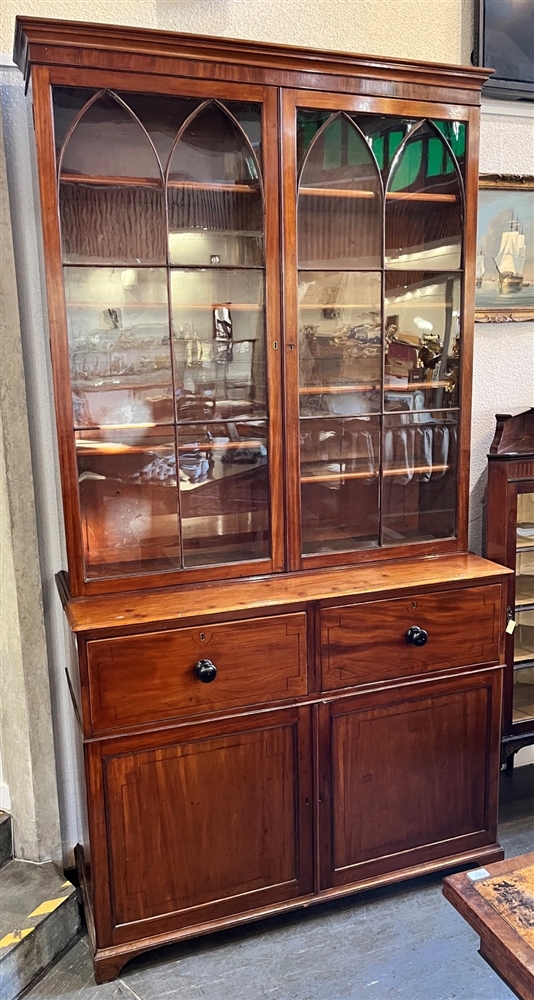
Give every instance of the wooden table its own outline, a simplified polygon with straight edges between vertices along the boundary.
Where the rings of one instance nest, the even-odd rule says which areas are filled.
[[[443,894],[480,936],[480,953],[521,1000],[534,1000],[534,852],[468,872],[459,873],[445,878],[443,884]]]

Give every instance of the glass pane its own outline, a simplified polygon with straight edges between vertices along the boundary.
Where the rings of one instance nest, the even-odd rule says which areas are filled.
[[[73,401],[74,426],[80,428],[89,426],[168,423],[173,421],[173,401],[166,272],[163,268],[154,269],[66,267],[64,273]]]
[[[297,122],[297,171],[300,173],[304,159],[314,138],[321,127],[331,116],[331,112],[327,111],[302,109],[298,111]]]
[[[197,114],[178,141],[171,159],[168,183],[169,233],[170,264],[226,266],[261,266],[263,259],[263,201],[257,161],[247,137],[218,104],[213,102]]]
[[[95,93],[94,89],[61,87],[52,87],[52,93],[56,155],[58,159],[68,132],[79,113]]]
[[[457,458],[457,412],[436,411],[432,413],[396,414],[384,416],[383,447],[382,544],[393,545],[408,541],[430,540],[454,536],[456,528]]]
[[[399,147],[405,138],[409,130],[415,123],[415,119],[359,114],[351,114],[350,118],[359,126],[366,138],[373,152],[384,180],[388,176],[394,157]]]
[[[165,263],[165,219],[163,183],[158,160],[145,133],[129,112],[111,94],[106,93],[95,101],[83,115],[64,148],[61,170],[59,197],[64,261],[68,263],[94,262],[124,264],[147,263]]]
[[[183,540],[184,566],[190,567],[269,557],[269,497],[267,463],[267,426],[265,422],[232,422],[180,426],[178,430],[178,441],[180,476],[180,504]]]
[[[177,569],[180,566],[179,526],[177,501],[175,439],[173,428],[144,427],[125,430],[82,431],[75,434],[86,579]]]
[[[454,163],[438,131],[429,124],[425,123],[411,134],[393,161],[386,197],[386,266],[404,269],[459,269],[461,265],[462,205],[460,184]]]
[[[458,406],[458,384],[460,353],[460,295],[461,281],[459,275],[449,274],[408,272],[386,272],[385,284],[386,342],[384,405],[385,411],[408,411]]]
[[[172,270],[171,276],[173,347],[175,374],[177,417],[178,421],[211,418],[242,418],[266,415],[266,382],[265,359],[264,272],[255,270],[197,269],[193,270]]]
[[[514,670],[513,701],[513,708],[512,719],[513,723],[518,723],[534,719],[534,665],[527,667]]]
[[[377,168],[367,144],[349,118],[344,115],[335,115],[315,138],[304,162],[299,184],[298,219],[298,258],[300,267],[351,269],[368,269],[381,267],[381,187]]]
[[[299,301],[299,351],[300,407],[301,415],[329,414],[354,415],[380,409],[380,387],[382,359],[380,310],[381,306],[381,278],[379,273],[322,271],[304,271],[299,273],[298,297]]]
[[[465,161],[466,149],[467,127],[465,122],[453,121],[433,121],[432,123],[444,136],[448,142],[457,160],[462,176],[465,177]]]
[[[534,493],[520,493],[517,497],[517,545],[516,568],[516,610],[530,606],[534,609]]]
[[[163,171],[165,171],[178,132],[187,119],[203,102],[197,98],[189,98],[167,95],[150,94],[123,92],[117,92],[119,96],[138,118],[146,130],[156,149]]]
[[[379,508],[378,481],[380,459],[379,448],[379,416],[349,419],[328,419],[300,420],[302,535],[302,549],[304,554],[346,551],[378,545],[378,512]]]
[[[515,617],[516,623],[516,628],[514,632],[514,659],[516,665],[534,665],[534,609],[530,610],[516,611]]]
[[[227,101],[222,104],[230,113],[234,117],[245,134],[256,156],[258,162],[262,167],[261,128],[261,105],[245,102]],[[250,176],[256,176],[255,168],[251,164],[249,170]]]

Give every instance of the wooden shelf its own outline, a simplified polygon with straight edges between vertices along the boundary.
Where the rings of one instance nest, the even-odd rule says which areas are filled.
[[[516,609],[520,608],[524,608],[525,605],[530,605],[534,607],[534,575],[519,575],[516,579],[516,596],[515,601],[516,605]]]
[[[386,196],[386,200],[391,201],[413,201],[422,202],[445,203],[459,203],[459,196],[454,194],[439,193],[409,192],[387,192]]]
[[[322,475],[315,475],[301,476],[300,483],[322,482],[355,479],[364,479],[375,478],[379,476],[378,469],[372,472],[368,470],[344,473],[330,473]],[[414,475],[422,473],[431,473],[447,471],[451,466],[448,465],[437,465],[433,466],[421,466],[408,470],[406,468],[400,469],[385,469],[382,474],[386,477],[403,476],[409,471]]]
[[[372,200],[379,197],[378,192],[366,190],[301,187],[298,194],[313,197],[323,197],[344,198],[363,200]],[[386,201],[409,201],[443,203],[459,203],[459,196],[454,194],[415,192],[386,192]]]
[[[300,395],[317,395],[340,394],[351,392],[364,392],[374,390],[379,390],[380,386],[379,383],[374,383],[370,384],[352,384],[344,386],[325,386],[317,387],[313,386],[307,387],[302,387],[298,390]]]
[[[425,389],[444,388],[450,386],[450,380],[442,380],[438,381],[409,382],[403,386],[395,384],[384,383],[384,391],[397,391],[402,392],[413,389]]]
[[[82,184],[90,186],[112,186],[137,188],[142,187],[149,187],[164,190],[164,184],[162,179],[158,177],[150,178],[133,176],[129,177],[119,176],[87,175],[76,173],[62,173],[60,177],[61,183]],[[238,193],[260,192],[259,182],[250,184],[240,183],[205,183],[189,181],[176,181],[170,180],[167,184],[168,188],[176,189]]]

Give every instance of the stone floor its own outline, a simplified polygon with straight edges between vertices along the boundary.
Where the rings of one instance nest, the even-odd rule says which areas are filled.
[[[96,987],[86,941],[83,937],[27,995],[27,1000],[186,1000],[510,1000],[514,995],[477,954],[478,938],[441,894],[440,877],[431,876],[245,927],[152,952],[130,962],[115,983]],[[534,851],[534,766],[516,769],[512,783],[503,780],[500,839],[508,857]]]

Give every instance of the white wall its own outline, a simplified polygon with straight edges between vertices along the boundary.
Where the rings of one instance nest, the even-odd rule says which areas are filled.
[[[17,14],[112,23],[306,46],[455,63],[468,61],[472,46],[471,37],[472,3],[465,0],[188,0],[92,0],[80,0],[75,4],[70,0],[3,0],[0,45],[0,51],[11,52],[14,18]]]
[[[468,62],[472,44],[472,3],[465,0],[325,0],[113,0],[81,0],[74,6],[71,0],[3,0],[0,30],[0,50],[11,52],[15,15],[21,11],[27,15],[106,22],[376,54],[455,63]],[[64,668],[70,654],[65,625],[54,589],[54,573],[65,564],[57,474],[55,434],[52,420],[46,326],[41,295],[38,230],[35,221],[38,210],[30,164],[31,128],[20,75],[16,69],[5,69],[2,89],[10,186],[15,218],[15,248],[20,284],[19,292],[28,385],[45,602],[52,667],[52,695],[55,711],[63,837],[67,858],[79,829],[79,805],[76,791],[79,762],[75,748],[74,723],[64,681]],[[532,350],[532,328],[476,327],[473,439],[473,543],[478,549],[480,540],[482,478],[496,410],[532,403],[532,373],[525,362]],[[483,122],[483,167],[484,171],[534,172],[529,156],[529,119],[486,117]]]
[[[477,552],[482,552],[485,490],[487,475],[487,456],[495,428],[494,415],[499,412],[509,412],[534,405],[534,323],[475,324],[472,429],[470,532],[470,546]],[[480,173],[534,174],[534,106],[493,101],[484,101],[481,122]]]

